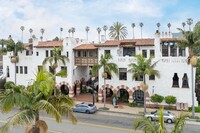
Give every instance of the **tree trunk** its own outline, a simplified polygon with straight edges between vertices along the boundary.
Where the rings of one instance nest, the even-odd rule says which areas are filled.
[[[145,91],[147,90],[144,90],[144,113],[146,113],[146,98]],[[143,81],[146,86],[145,74],[143,76]]]

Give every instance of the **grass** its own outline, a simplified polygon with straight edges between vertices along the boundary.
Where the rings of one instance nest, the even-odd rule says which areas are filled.
[[[104,107],[100,107],[99,110],[109,110],[109,108],[105,107],[104,109]]]

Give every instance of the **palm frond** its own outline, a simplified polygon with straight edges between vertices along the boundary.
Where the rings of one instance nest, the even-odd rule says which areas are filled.
[[[66,77],[67,77],[67,71],[65,70],[61,70],[55,74],[55,76]]]
[[[181,113],[176,120],[174,126],[172,130],[172,133],[182,133],[184,131],[185,121],[186,118],[190,116],[188,115],[190,114],[186,113],[187,114]]]

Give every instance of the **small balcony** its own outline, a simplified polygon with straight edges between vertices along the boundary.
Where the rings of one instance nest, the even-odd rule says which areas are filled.
[[[93,66],[97,64],[98,64],[98,57],[75,57],[75,65],[78,66]]]

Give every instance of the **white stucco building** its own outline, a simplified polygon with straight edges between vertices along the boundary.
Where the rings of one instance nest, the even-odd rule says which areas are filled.
[[[56,80],[57,84],[56,85],[57,89],[62,90],[68,89],[70,97],[80,94],[80,90],[85,83],[91,76],[90,70],[93,65],[97,64],[102,54],[109,53],[112,55],[113,59],[109,61],[117,64],[119,69],[119,75],[112,74],[112,77],[108,77],[106,80],[106,87],[101,76],[103,69],[99,69],[98,83],[99,81],[98,90],[98,98],[101,103],[103,96],[102,89],[106,88],[108,94],[117,94],[118,96],[126,94],[129,102],[137,101],[142,102],[144,97],[144,93],[140,88],[142,77],[138,77],[137,79],[132,79],[132,75],[127,71],[130,69],[127,65],[133,62],[137,62],[136,58],[130,55],[143,54],[144,57],[149,58],[152,54],[154,57],[153,62],[158,61],[156,68],[160,73],[160,79],[154,76],[146,77],[146,81],[149,86],[148,92],[145,92],[147,104],[152,104],[149,99],[151,95],[156,94],[164,96],[172,95],[177,98],[177,106],[184,109],[192,106],[191,73],[191,65],[187,65],[188,50],[184,48],[180,48],[176,45],[175,41],[182,38],[172,38],[170,34],[161,35],[156,33],[154,38],[138,39],[129,39],[117,41],[115,40],[109,40],[103,43],[97,44],[87,44],[86,41],[67,37],[62,41],[38,41],[37,39],[33,39],[33,43],[26,43],[27,51],[18,52],[19,60],[16,64],[16,84],[29,85],[35,79],[35,75],[38,70],[38,68],[42,63],[45,57],[51,56],[51,50],[55,47],[63,46],[62,55],[66,55],[69,59],[66,66],[64,66],[60,63],[57,71],[60,69],[66,69],[68,74],[67,78],[63,78],[57,77]],[[7,55],[3,56],[3,71],[6,76],[7,81],[15,81],[15,64],[10,62],[13,53],[8,52]],[[195,96],[195,106],[198,104]]]

